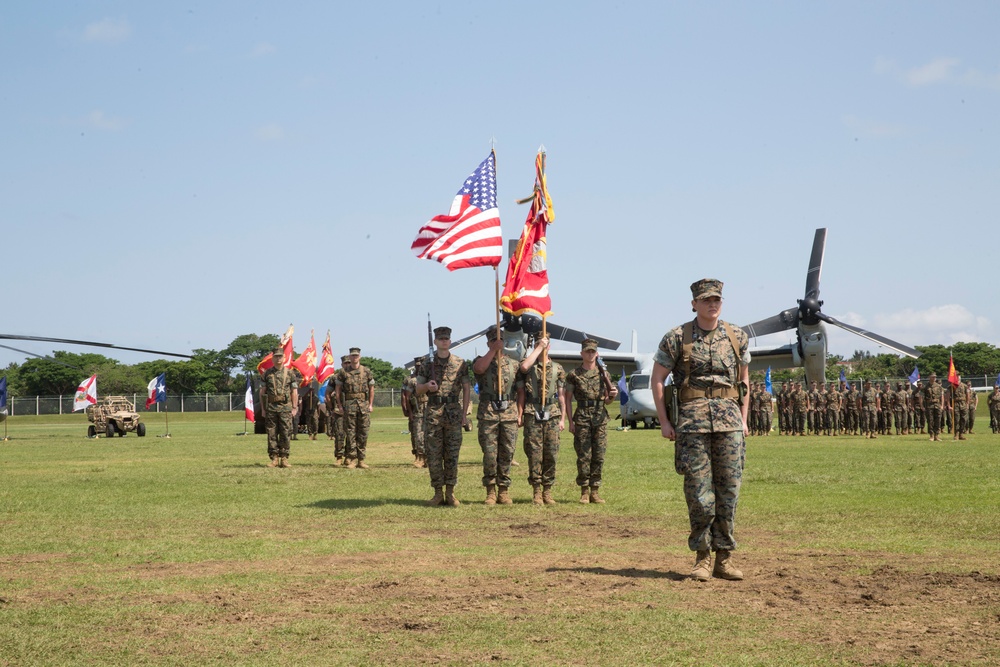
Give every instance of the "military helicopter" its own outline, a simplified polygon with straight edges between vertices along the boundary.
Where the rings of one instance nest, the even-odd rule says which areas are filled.
[[[795,329],[797,338],[795,343],[773,348],[756,348],[751,350],[750,370],[764,370],[769,366],[773,368],[804,367],[807,381],[821,383],[826,381],[825,370],[827,355],[827,337],[824,322],[836,326],[911,358],[917,358],[921,355],[917,350],[896,341],[863,329],[839,321],[821,311],[824,302],[819,300],[821,275],[826,243],[826,228],[816,229],[807,273],[804,298],[797,301],[798,306],[783,311],[774,316],[741,327],[752,338]]]
[[[816,229],[807,273],[804,299],[798,300],[798,307],[788,309],[776,315],[741,328],[752,338],[795,329],[797,342],[778,347],[751,348],[751,370],[764,370],[769,367],[776,368],[804,367],[808,383],[825,381],[825,370],[827,355],[827,336],[824,323],[832,324],[906,356],[917,358],[921,355],[917,350],[881,335],[842,322],[820,311],[824,302],[819,299],[819,287],[826,242],[826,228]],[[623,369],[634,369],[628,380],[629,399],[623,407],[623,417],[632,427],[641,421],[647,428],[657,424],[657,414],[652,398],[650,379],[653,363],[653,353],[638,353],[636,335],[633,330],[630,352],[602,352],[600,356],[605,363],[622,364]],[[551,349],[549,357],[562,363],[571,365],[579,362],[579,355]],[[616,342],[612,349],[619,349]]]

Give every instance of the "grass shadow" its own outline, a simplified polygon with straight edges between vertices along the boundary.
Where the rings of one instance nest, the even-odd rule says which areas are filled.
[[[297,506],[302,507],[335,510],[341,510],[362,509],[387,505],[410,506],[426,506],[426,500],[409,498],[365,499],[357,498],[331,498]]]
[[[666,572],[633,568],[611,569],[600,567],[578,567],[564,568],[552,567],[546,569],[546,572],[572,572],[635,578],[668,579],[674,581],[681,581],[686,580],[690,577],[685,574],[671,570]]]

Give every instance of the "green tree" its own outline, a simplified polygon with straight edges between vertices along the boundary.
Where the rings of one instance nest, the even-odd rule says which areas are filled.
[[[78,354],[62,351],[55,351],[51,358],[37,358],[26,361],[18,370],[18,383],[21,395],[57,395],[74,394],[81,381],[94,374],[104,375],[106,371],[117,365],[116,361],[95,353]],[[105,393],[103,387],[99,377],[98,389]]]
[[[371,370],[377,387],[382,388],[398,388],[402,382],[410,374],[404,368],[394,367],[390,362],[380,359],[372,357],[362,356],[360,360],[362,365],[366,366]]]
[[[231,375],[234,370],[238,370],[242,374],[255,372],[257,365],[263,357],[276,349],[280,342],[280,336],[273,334],[258,335],[254,334],[243,334],[235,338],[221,353],[226,362],[219,368],[227,375]]]

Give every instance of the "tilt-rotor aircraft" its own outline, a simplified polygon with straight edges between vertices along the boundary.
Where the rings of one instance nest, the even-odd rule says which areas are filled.
[[[880,335],[842,322],[822,312],[823,301],[819,300],[821,276],[827,229],[816,229],[807,273],[804,298],[797,301],[798,305],[773,316],[742,327],[751,338],[792,330],[796,330],[796,342],[779,347],[751,348],[751,369],[804,367],[807,382],[825,382],[825,369],[828,353],[825,323],[834,325],[906,356],[917,358],[921,354],[912,348]],[[626,372],[632,370],[628,385],[629,394],[624,417],[632,426],[641,421],[649,428],[656,423],[657,416],[649,380],[653,364],[653,353],[638,353],[636,335],[633,331],[630,351],[617,352],[619,342],[594,336],[599,342],[599,347],[611,350],[600,354],[600,359],[614,368],[620,364]],[[504,325],[507,353],[515,359],[523,359],[530,337],[540,332],[540,322],[514,322],[512,327],[505,319]],[[547,327],[554,339],[581,342],[587,334],[548,323]],[[580,362],[579,353],[550,349],[549,357],[572,368]],[[485,330],[454,343],[453,347],[469,342],[484,334]]]

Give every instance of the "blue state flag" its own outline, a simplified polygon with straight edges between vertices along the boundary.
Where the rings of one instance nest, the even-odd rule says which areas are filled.
[[[771,374],[771,368],[770,365],[767,369],[765,376],[765,388],[767,392],[773,395],[772,383]]]
[[[911,386],[916,386],[917,382],[919,382],[920,378],[919,371],[915,364],[915,367],[913,371],[910,375],[908,379]]]
[[[846,380],[846,376],[845,372],[843,368],[840,368],[839,381],[844,384],[846,389],[850,389],[850,383]]]
[[[167,401],[166,399],[165,372],[153,378],[147,386],[148,391],[146,405],[147,411],[153,404]]]
[[[994,386],[1000,386],[1000,374],[999,372],[996,380]],[[4,381],[5,383],[5,378]]]
[[[628,400],[628,393],[626,377],[625,370],[622,366],[622,372],[618,384],[620,404],[625,405]]]
[[[320,386],[317,397],[319,402],[321,403],[325,402],[325,398],[329,384],[328,382],[323,382]]]
[[[0,414],[7,414],[7,379],[8,378],[4,377],[0,379]]]

